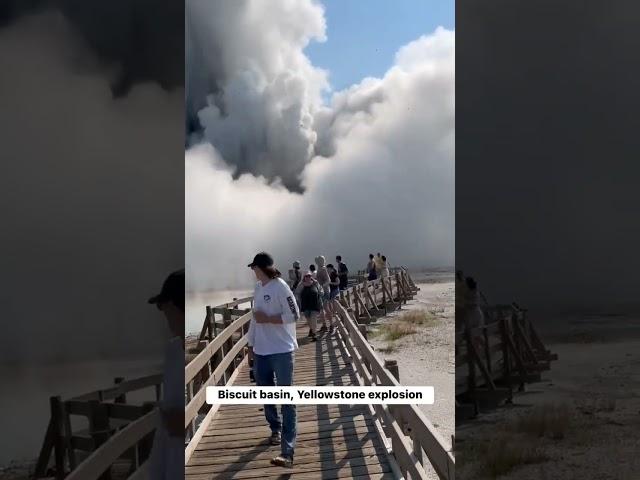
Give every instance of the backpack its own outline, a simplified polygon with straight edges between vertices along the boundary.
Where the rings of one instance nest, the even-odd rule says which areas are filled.
[[[312,285],[303,287],[300,293],[301,306],[301,310],[322,311],[322,297],[317,284],[313,283]]]

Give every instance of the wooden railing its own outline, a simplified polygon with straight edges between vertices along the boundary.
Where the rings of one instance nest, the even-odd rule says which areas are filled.
[[[112,465],[126,454],[132,454],[131,465],[129,465],[129,473],[126,480],[142,480],[147,478],[147,463],[143,463],[148,456],[152,445],[153,433],[159,421],[158,409],[154,409],[136,420],[132,422],[112,436],[89,457],[67,476],[65,480],[86,480],[99,478],[104,479],[110,477],[109,472]]]
[[[526,383],[539,381],[543,371],[549,370],[551,361],[558,359],[556,355],[547,350],[527,316],[526,311],[514,304],[483,307],[485,322],[484,326],[470,327],[461,322],[456,332],[455,346],[456,350],[456,397],[461,409],[465,404],[468,411],[471,405],[473,413],[460,414],[464,416],[477,413],[478,409],[484,406],[490,407],[497,406],[501,401],[512,398],[514,387],[523,390]]]
[[[35,469],[35,477],[39,478],[52,475],[48,469],[53,454],[54,475],[58,479],[65,478],[68,472],[74,472],[81,464],[81,457],[94,453],[114,435],[127,426],[129,422],[134,422],[144,417],[151,411],[161,394],[162,375],[158,374],[126,381],[121,378],[115,378],[115,386],[105,389],[99,390],[65,400],[58,396],[50,397],[51,416]],[[141,405],[127,404],[127,394],[133,392],[152,388],[154,391],[153,396],[154,400]],[[122,453],[128,451],[129,461],[135,464],[139,458],[148,452],[133,450],[133,445],[128,445]],[[77,417],[85,417],[89,429],[73,431],[73,419]]]
[[[428,461],[441,479],[453,480],[455,463],[452,453],[448,450],[442,437],[416,405],[373,405],[372,408],[377,418],[383,426],[384,432],[391,442],[393,455],[398,464],[403,475],[412,479],[427,479],[428,475],[425,469]],[[359,383],[366,386],[400,386],[398,381],[380,360],[362,332],[362,325],[358,325],[342,305],[337,305],[339,319],[338,330],[341,341],[351,362],[355,367]]]
[[[206,405],[205,389],[208,386],[232,384],[239,373],[239,366],[246,361],[246,335],[251,317],[250,308],[238,308],[242,305],[252,305],[253,297],[248,297],[214,307],[207,307],[207,315],[202,329],[200,351],[189,363],[185,370],[185,384],[188,402],[185,411],[185,433],[188,443],[185,452],[185,464],[190,459],[198,443],[211,423],[220,405]],[[335,302],[339,319],[337,323],[338,333],[346,360],[354,364],[361,385],[399,386],[398,381],[383,364],[366,339],[366,324],[370,322],[373,316],[398,308],[415,294],[418,289],[405,268],[393,269],[390,276],[371,281],[365,280],[340,293],[339,302]],[[442,479],[452,480],[454,476],[454,459],[441,437],[423,413],[414,405],[378,405],[369,407],[381,424],[392,446],[391,451],[403,475],[414,480],[428,478],[425,468],[428,462]],[[213,330],[216,323],[215,315],[222,315],[224,328],[219,331]],[[197,424],[198,414],[205,417]]]
[[[232,302],[228,308],[216,307],[215,310],[220,309],[228,322],[227,326],[190,361],[185,369],[185,384],[187,399],[185,410],[185,436],[188,443],[185,452],[185,463],[190,458],[194,450],[218,409],[218,405],[212,405],[206,404],[206,386],[226,385],[234,381],[241,363],[245,360],[247,340],[246,336],[251,318],[251,312],[233,310],[237,305]],[[198,414],[205,414],[204,418],[198,423]]]

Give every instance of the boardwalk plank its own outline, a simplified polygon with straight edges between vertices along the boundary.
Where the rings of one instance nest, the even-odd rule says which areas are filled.
[[[185,468],[185,480],[263,479],[327,480],[336,479],[363,479],[383,480],[395,478],[388,463],[387,450],[379,436],[372,416],[365,405],[297,405],[297,435],[295,464],[291,470],[270,465],[269,460],[279,453],[279,447],[270,445],[267,439],[270,433],[262,405],[222,405],[204,434]],[[357,385],[354,367],[346,361],[338,339],[333,335],[323,335],[315,344],[303,338],[307,332],[306,327],[298,327],[300,349],[296,353],[294,379],[295,385]],[[243,365],[235,384],[247,386],[256,385],[249,381],[248,367]]]

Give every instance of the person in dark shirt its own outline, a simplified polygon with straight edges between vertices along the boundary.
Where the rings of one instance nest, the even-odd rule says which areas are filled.
[[[339,294],[339,290],[340,282],[338,273],[336,269],[332,264],[328,264],[327,269],[329,273],[330,285],[329,284],[330,291],[329,300],[334,300]]]
[[[346,290],[348,286],[348,275],[349,271],[345,263],[342,262],[342,258],[339,254],[336,258],[338,275],[339,279],[339,290]]]
[[[369,261],[367,265],[366,271],[367,273],[367,279],[371,281],[372,280],[376,280],[377,278],[376,264],[374,259],[374,255],[373,254],[369,254]]]
[[[310,329],[309,336],[313,342],[317,340],[317,319],[323,309],[322,293],[322,289],[318,283],[313,278],[311,272],[306,272],[303,277],[302,282],[300,283],[296,292],[300,299],[300,309],[307,321]]]

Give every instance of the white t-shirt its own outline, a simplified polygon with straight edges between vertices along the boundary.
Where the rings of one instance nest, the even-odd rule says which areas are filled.
[[[248,342],[253,348],[255,354],[263,355],[292,352],[298,348],[296,337],[296,322],[299,317],[299,309],[293,293],[285,281],[278,277],[271,280],[263,286],[261,282],[257,282],[254,292],[254,311],[260,311],[269,316],[281,315],[283,324],[259,324],[255,322],[255,318],[251,318],[248,334]]]
[[[156,429],[154,436],[154,441],[150,459],[149,480],[171,480],[184,477],[184,439],[180,437],[171,437],[160,417],[160,423]],[[175,337],[168,341],[165,351],[163,385],[163,397],[160,403],[163,409],[183,409],[185,400],[184,395],[184,351],[181,337]]]

